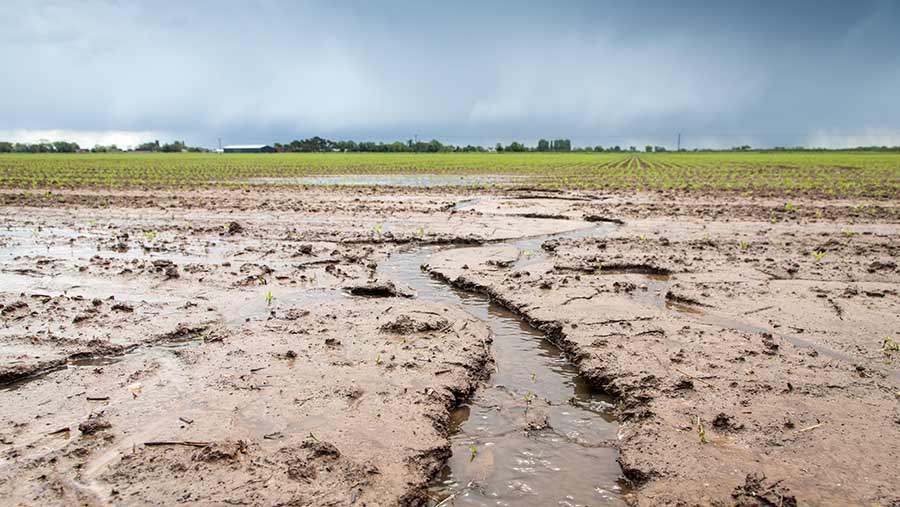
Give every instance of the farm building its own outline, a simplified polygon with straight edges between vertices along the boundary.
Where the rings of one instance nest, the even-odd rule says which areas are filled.
[[[228,145],[223,148],[224,153],[274,153],[275,149],[271,146],[267,145]]]

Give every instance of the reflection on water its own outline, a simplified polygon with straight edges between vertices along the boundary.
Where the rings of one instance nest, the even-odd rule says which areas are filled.
[[[622,505],[620,485],[621,470],[616,461],[617,453],[608,443],[616,439],[614,408],[609,398],[593,388],[566,359],[563,352],[520,318],[481,295],[458,291],[422,272],[419,267],[434,250],[419,250],[411,253],[397,254],[378,268],[381,273],[414,287],[420,297],[459,306],[488,325],[493,334],[492,350],[498,367],[487,383],[470,401],[452,413],[452,456],[429,490],[433,506],[447,500],[443,505],[473,506]],[[541,238],[515,242],[518,249],[535,249],[530,262],[539,257]],[[542,428],[545,417],[550,426]]]

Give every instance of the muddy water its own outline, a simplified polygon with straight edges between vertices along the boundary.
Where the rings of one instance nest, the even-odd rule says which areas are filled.
[[[421,298],[459,306],[488,325],[493,333],[492,351],[496,360],[496,370],[483,388],[454,414],[456,426],[452,441],[452,456],[429,490],[433,505],[502,506],[540,506],[553,505],[578,506],[622,505],[620,479],[621,471],[616,461],[617,452],[610,444],[615,441],[617,428],[610,399],[591,388],[564,356],[544,335],[484,296],[458,291],[424,273],[419,268],[436,249],[427,248],[394,255],[379,267],[379,273],[412,286]],[[539,245],[548,237],[522,240],[514,243],[524,254],[519,262],[538,262],[542,256]],[[608,226],[566,235],[570,237],[607,232]]]

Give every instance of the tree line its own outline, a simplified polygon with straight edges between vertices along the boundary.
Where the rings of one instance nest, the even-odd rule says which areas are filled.
[[[77,152],[81,149],[77,143],[63,141],[32,143],[13,143],[0,141],[0,153],[73,153]]]
[[[428,141],[415,141],[411,138],[405,142],[397,141],[388,143],[346,140],[335,141],[316,136],[311,138],[299,140],[294,140],[288,143],[274,143],[275,152],[375,152],[398,153],[405,152],[426,153],[473,152],[606,152],[619,152],[627,151],[619,146],[572,147],[571,139],[558,139],[552,140],[540,139],[536,146],[531,147],[517,141],[504,145],[498,142],[492,149],[479,145],[470,145],[460,146],[449,144],[445,144],[435,139]],[[635,147],[630,147],[630,151],[636,151]],[[664,151],[664,148],[659,147],[659,151]]]
[[[82,149],[77,143],[64,141],[29,143],[16,143],[0,141],[0,153],[77,153],[81,152],[104,153],[112,153],[128,151],[176,153],[187,152],[204,152],[209,151],[204,148],[188,146],[184,141],[174,141],[170,143],[161,143],[156,140],[143,143],[131,149],[125,150],[114,144],[108,145],[97,145],[89,149]]]
[[[274,147],[277,152],[330,152],[415,153],[506,152],[518,153],[531,152],[637,152],[638,148],[634,146],[622,147],[617,145],[608,147],[600,146],[573,147],[570,139],[540,139],[534,147],[515,141],[507,145],[498,142],[492,149],[477,145],[458,146],[441,142],[435,139],[428,141],[409,140],[385,143],[381,142],[343,140],[335,141],[316,136],[308,139],[294,140],[285,144],[275,142]],[[122,149],[115,145],[97,145],[89,149],[82,149],[77,143],[64,141],[29,143],[16,143],[0,141],[0,153],[76,153],[80,152],[111,153],[130,151],[171,153],[192,152],[208,152],[205,148],[189,146],[182,140],[165,143],[156,140],[143,143],[128,149]],[[841,149],[798,147],[752,148],[749,144],[726,149],[692,149],[691,152],[806,151],[845,151],[900,152],[900,146],[864,146]],[[665,146],[645,145],[644,152],[668,152]]]

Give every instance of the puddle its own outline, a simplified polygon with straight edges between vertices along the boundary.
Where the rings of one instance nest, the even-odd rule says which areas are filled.
[[[228,259],[230,247],[227,241],[218,241],[212,246],[199,241],[193,242],[150,244],[148,249],[143,248],[143,242],[138,239],[129,241],[125,250],[114,250],[110,234],[103,235],[90,231],[80,231],[73,229],[44,228],[39,231],[20,228],[12,228],[0,231],[0,261],[11,261],[21,257],[78,260],[88,260],[96,256],[106,259],[131,261],[132,260],[168,260],[181,264],[218,264]],[[105,240],[110,244],[102,244]]]
[[[469,210],[474,208],[481,202],[481,198],[473,198],[471,199],[467,199],[461,200],[457,202],[452,206],[451,210],[459,212]]]
[[[410,286],[423,298],[457,306],[483,321],[493,332],[492,350],[498,369],[470,401],[453,412],[452,456],[430,487],[431,505],[484,506],[551,505],[623,505],[617,451],[608,444],[616,439],[617,428],[612,400],[592,387],[567,360],[561,350],[548,341],[542,333],[526,324],[522,319],[489,300],[486,296],[459,291],[431,277],[419,268],[437,248],[432,247],[394,255],[379,267],[379,274]],[[538,237],[512,242],[518,249],[535,251],[527,262],[540,262],[543,257],[539,245],[549,237]],[[540,412],[548,416],[549,428],[526,432],[526,412],[530,412],[533,421]],[[614,225],[604,225],[575,233],[580,237],[608,232]],[[574,233],[567,233],[556,237],[572,237]]]
[[[704,315],[704,311],[686,304],[674,302],[669,300],[665,300],[665,308],[669,310],[673,310],[682,313],[697,315]]]
[[[314,176],[283,178],[253,178],[242,181],[247,183],[266,184],[310,185],[333,186],[382,186],[405,187],[439,187],[452,186],[456,187],[475,186],[489,186],[515,183],[524,176],[480,175],[450,175],[436,174],[404,175],[398,174],[396,175],[350,175]]]
[[[93,356],[71,359],[67,360],[67,365],[70,367],[100,367],[118,363],[125,359],[124,353],[123,355],[113,356]]]

